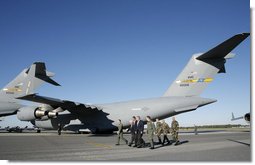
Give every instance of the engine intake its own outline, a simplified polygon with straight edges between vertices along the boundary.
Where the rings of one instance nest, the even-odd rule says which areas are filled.
[[[250,122],[250,113],[246,113],[248,114],[245,114],[244,119],[248,122]]]

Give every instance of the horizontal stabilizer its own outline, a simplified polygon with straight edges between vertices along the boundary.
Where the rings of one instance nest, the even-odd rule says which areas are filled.
[[[57,83],[57,82],[50,78],[51,77],[47,75],[46,70],[45,63],[41,62],[35,62],[34,64],[36,65],[35,72],[35,77],[40,79],[44,81],[54,85],[56,86],[60,86],[61,85]],[[50,74],[52,74],[51,72]]]
[[[230,38],[217,46],[213,48],[207,52],[196,58],[199,60],[210,59],[224,58],[226,56],[237,46],[251,34],[249,33],[241,33],[243,34],[238,34]]]

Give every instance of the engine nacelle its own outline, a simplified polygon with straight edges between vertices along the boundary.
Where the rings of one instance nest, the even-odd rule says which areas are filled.
[[[17,113],[17,118],[22,121],[26,121],[39,120],[47,120],[51,118],[54,118],[58,116],[58,112],[52,111],[52,109],[50,109],[51,111],[44,109],[43,110],[39,107],[22,107],[22,109],[21,107]]]
[[[36,127],[46,129],[56,129],[58,128],[58,124],[57,120],[51,119],[47,119],[49,120],[36,120],[31,123],[34,124]]]
[[[244,119],[248,122],[250,122],[250,113],[246,113],[244,117]]]
[[[46,113],[48,112],[40,110],[38,107],[22,107],[22,109],[21,107],[17,113],[17,118],[22,121],[29,121],[37,119],[39,119],[44,116],[48,114]]]

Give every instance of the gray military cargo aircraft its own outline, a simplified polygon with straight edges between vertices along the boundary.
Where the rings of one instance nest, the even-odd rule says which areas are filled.
[[[104,104],[95,104],[91,105],[53,98],[42,96],[35,94],[29,94],[18,98],[21,99],[46,104],[42,110],[38,107],[24,107],[23,111],[19,111],[17,115],[20,120],[27,121],[31,121],[36,126],[40,128],[51,129],[57,129],[59,122],[63,127],[66,130],[78,131],[87,129],[94,133],[113,131],[117,129],[116,124],[117,119],[121,119],[124,127],[128,127],[131,116],[140,116],[144,120],[146,116],[151,116],[152,120],[157,118],[161,119],[187,112],[193,111],[200,107],[216,102],[216,99],[203,98],[199,96],[201,94],[208,84],[212,82],[215,75],[219,73],[225,73],[225,61],[235,56],[230,52],[251,34],[247,33],[244,33],[235,35],[207,52],[193,55],[186,66],[162,97],[129,101]],[[43,112],[41,111],[58,112],[58,117],[49,119],[48,117],[40,117],[36,116],[37,112]]]
[[[26,69],[25,69],[14,79],[5,86],[0,92],[0,117],[5,116],[13,115],[18,113],[17,112],[23,107],[26,105],[22,105],[21,100],[15,98],[22,96],[29,94],[34,93],[34,90],[40,86],[43,82],[47,82],[52,84],[55,85],[60,85],[50,78],[54,75],[53,73],[46,71],[45,64],[41,62],[36,62],[32,64],[30,68]],[[34,115],[42,115],[37,112],[38,113]],[[53,115],[55,114],[51,114],[49,115]]]

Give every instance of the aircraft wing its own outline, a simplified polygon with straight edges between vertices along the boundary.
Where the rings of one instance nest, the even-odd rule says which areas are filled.
[[[97,106],[84,104],[83,103],[79,103],[71,101],[58,99],[49,97],[41,96],[40,96],[36,94],[30,94],[25,96],[20,97],[16,98],[18,99],[35,102],[45,104],[47,104],[53,107],[53,108],[57,108],[60,107],[64,110],[68,110],[69,112],[78,114],[83,113],[87,113],[100,111],[103,109]]]

